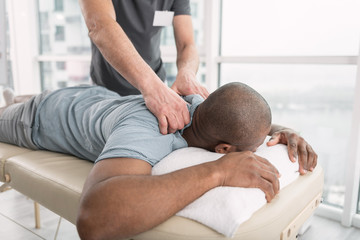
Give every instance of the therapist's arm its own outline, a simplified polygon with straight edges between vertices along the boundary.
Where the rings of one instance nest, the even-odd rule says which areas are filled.
[[[139,54],[123,30],[117,22],[114,7],[111,0],[79,0],[83,15],[89,32],[89,36],[92,41],[98,48],[105,58],[111,65],[115,69],[130,83],[141,92],[149,109],[158,119],[161,133],[164,134],[180,129],[190,122],[190,116],[185,101],[163,83],[155,73]]]
[[[194,94],[200,94],[205,100],[209,94],[206,88],[196,81],[196,74],[198,69],[199,63],[199,59],[194,38],[193,31],[192,20],[190,15],[178,15],[174,17],[173,25],[177,51],[177,63],[178,73],[175,81],[171,88],[179,94],[184,96]]]
[[[304,138],[300,136],[297,132],[292,129],[281,126],[280,125],[272,124],[272,126],[269,135],[271,138],[266,145],[271,146],[275,145],[279,143],[287,145],[289,157],[292,162],[298,160],[299,164],[299,173],[302,175],[307,173],[307,171],[313,171],[317,164],[317,160],[318,156],[312,148],[310,144],[307,143]]]
[[[198,165],[180,170],[167,174],[156,176],[151,176],[151,165],[141,160],[126,158],[107,159],[96,163],[89,175],[83,189],[77,221],[77,229],[82,240],[94,239],[99,240],[124,239],[148,230],[158,225],[177,213],[177,212],[212,188],[220,186],[256,187],[264,191],[267,200],[271,201],[279,190],[278,172],[268,161],[250,152],[239,152],[228,154],[216,161]]]

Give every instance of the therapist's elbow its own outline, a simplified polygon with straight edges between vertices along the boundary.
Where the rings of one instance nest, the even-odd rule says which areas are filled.
[[[91,40],[97,47],[101,49],[103,47],[107,45],[111,45],[111,39],[109,36],[114,33],[119,26],[114,19],[110,18],[103,17],[101,18],[93,17],[93,18],[87,20],[88,34],[88,35]]]
[[[90,19],[92,20],[88,20],[87,24],[88,30],[88,35],[91,41],[97,45],[100,39],[101,39],[101,35],[103,30],[101,28],[102,23],[99,21],[94,20],[96,19]]]

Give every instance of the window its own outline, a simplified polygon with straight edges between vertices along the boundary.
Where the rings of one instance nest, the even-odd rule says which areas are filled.
[[[43,43],[41,43],[42,48],[39,54],[60,55],[69,55],[76,54],[85,55],[90,54],[90,43],[86,26],[81,13],[78,1],[76,0],[60,0],[58,1],[38,0],[39,22],[39,29],[40,39],[48,39]],[[61,3],[63,11],[54,11],[58,8],[54,5]],[[62,41],[60,43],[56,41]]]
[[[56,0],[52,1],[44,0],[38,0],[40,45],[40,67],[41,85],[42,89],[55,89],[64,87],[91,83],[89,74],[90,70],[90,42],[86,26],[81,13],[79,5],[77,0]]]
[[[170,88],[174,82],[175,82],[177,74],[177,68],[175,63],[167,62],[163,64],[166,72],[166,83]],[[200,63],[198,72],[196,78],[197,76],[197,81],[205,85],[205,63]]]
[[[65,41],[65,27],[63,26],[55,26],[55,41]]]
[[[12,62],[10,58],[10,44],[9,31],[8,12],[6,7],[6,1],[2,1],[0,4],[0,85],[13,87],[12,86],[12,73],[11,69]]]
[[[222,0],[222,25],[220,66],[220,85],[233,81],[239,81],[244,82],[258,90],[268,101],[272,109],[274,122],[292,127],[300,132],[314,147],[319,156],[319,161],[325,172],[324,202],[329,205],[343,208],[345,195],[345,171],[351,128],[353,101],[357,70],[356,61],[351,61],[351,56],[358,55],[360,39],[360,16],[356,13],[360,7],[360,2],[355,0],[337,1],[338,0],[298,1],[276,0],[272,1],[260,0],[248,1]],[[340,57],[346,58],[344,62]]]
[[[342,1],[334,0],[319,0],[315,1],[307,0],[299,1],[277,0],[268,1],[260,0],[245,1],[227,0],[223,0],[223,9],[222,28],[222,54],[228,56],[299,56],[303,55],[308,56],[321,56],[354,55],[358,55],[359,35],[360,16],[358,13],[360,6],[360,1],[356,0],[346,0]]]
[[[200,49],[204,44],[203,41],[203,36],[204,6],[204,0],[192,0],[190,4],[191,10],[191,14],[193,27],[194,29],[194,36],[195,42]],[[161,45],[164,46],[174,46],[175,48],[175,43],[174,39],[173,28],[172,26],[167,26],[169,27],[164,27],[162,31],[161,41]]]
[[[57,11],[63,11],[64,9],[64,4],[63,0],[54,0],[55,3],[53,4],[55,5],[54,10]]]

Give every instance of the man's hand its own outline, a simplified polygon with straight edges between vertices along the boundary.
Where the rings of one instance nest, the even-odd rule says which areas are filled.
[[[220,166],[220,169],[222,169],[222,181],[221,185],[226,186],[240,187],[251,188],[259,188],[265,193],[266,199],[269,203],[273,199],[278,192],[280,187],[278,178],[280,175],[277,169],[267,160],[249,151],[243,152],[237,152],[229,153],[224,156],[217,161]]]
[[[175,81],[171,87],[174,91],[180,95],[185,96],[193,94],[198,94],[204,98],[205,100],[209,95],[209,94],[206,88],[202,86],[199,82],[196,81],[196,77],[194,73],[192,71],[180,70],[178,74]]]
[[[143,93],[143,95],[146,105],[151,112],[157,117],[159,124],[160,131],[162,134],[173,133],[178,130],[183,128],[187,124],[190,122],[190,114],[187,107],[187,103],[178,95],[164,84],[161,82],[155,91],[151,91],[148,93]]]
[[[317,164],[317,155],[310,145],[297,133],[294,130],[286,128],[282,128],[271,132],[271,138],[266,145],[271,146],[275,145],[279,143],[287,145],[289,157],[292,162],[295,162],[298,158],[299,164],[299,171],[301,175],[305,174],[309,171],[313,171]]]

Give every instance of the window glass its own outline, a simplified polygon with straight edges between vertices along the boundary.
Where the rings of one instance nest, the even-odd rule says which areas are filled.
[[[12,88],[13,88],[13,78],[12,67],[12,63],[10,55],[10,42],[9,27],[9,23],[7,20],[6,25],[7,27],[6,32],[7,46],[6,50],[7,60],[7,70],[8,86]]]
[[[357,55],[360,36],[360,1],[356,0],[304,0],[300,1],[288,0],[253,0],[249,1],[223,0],[222,23],[222,55],[230,56],[283,55],[297,56],[298,55],[318,55],[322,56],[341,55]]]
[[[174,82],[175,82],[177,74],[177,70],[176,63],[164,63],[164,67],[166,72],[166,83],[170,88]],[[199,68],[197,75],[197,81],[204,85],[205,85],[205,63],[200,63]]]
[[[204,11],[204,0],[191,0],[190,2],[191,12],[192,22],[194,30],[194,36],[195,42],[199,47],[203,46],[203,23],[204,15],[203,17]],[[175,46],[175,43],[173,29],[172,25],[167,27],[164,27],[161,34],[161,45],[164,46]]]
[[[39,14],[40,46],[40,54],[55,54],[62,55],[85,54],[90,54],[91,51],[90,46],[90,42],[87,29],[80,10],[78,0],[38,0]]]
[[[65,41],[65,27],[63,26],[55,26],[55,41]]]
[[[0,64],[1,64],[0,69],[6,73],[2,75],[0,71],[0,77],[4,77],[4,79],[0,79],[0,83],[5,86],[12,87],[13,87],[12,67],[12,63],[10,53],[10,40],[9,27],[8,8],[7,10],[8,5],[7,1],[3,1],[5,2],[0,3],[1,13],[5,15],[1,16],[0,23],[1,24],[0,29],[1,38],[0,43],[0,47],[1,47],[0,51],[2,55],[1,57],[0,55],[1,60]]]
[[[350,133],[356,70],[356,66],[324,65],[310,65],[234,64],[221,64],[221,85],[231,82],[241,81],[252,87],[264,96],[272,109],[273,117],[273,123],[280,124],[295,129],[311,144],[318,155],[318,161],[325,173],[325,182],[323,198],[325,203],[343,208],[345,187],[345,164],[347,156]]]
[[[63,5],[64,0],[54,0],[55,4],[54,9],[56,11],[64,11],[64,3]]]
[[[86,84],[91,84],[90,75],[89,77],[90,62],[86,61],[74,61],[68,60],[70,61],[46,62],[40,62],[40,69],[42,81],[42,89],[52,90],[60,88],[67,87],[76,86]]]

